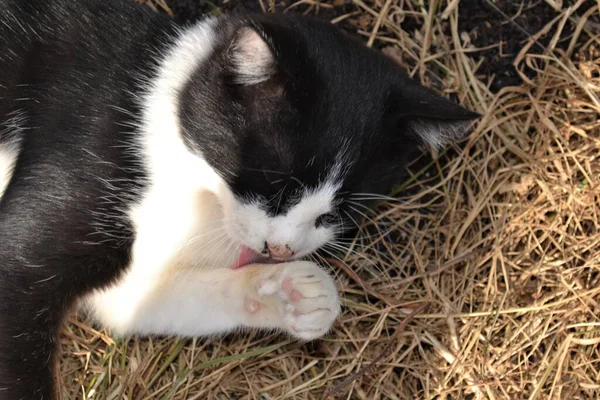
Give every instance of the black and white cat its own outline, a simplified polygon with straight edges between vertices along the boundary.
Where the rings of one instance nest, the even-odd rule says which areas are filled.
[[[303,341],[318,338],[329,330],[340,310],[334,281],[317,264],[301,260],[334,239],[358,217],[347,202],[385,192],[400,180],[410,154],[421,144],[437,147],[463,135],[476,115],[432,93],[406,77],[391,60],[349,38],[327,23],[292,16],[221,16],[184,27],[127,0],[0,0],[0,317],[0,399],[54,399],[53,373],[58,331],[66,313],[76,305],[86,307],[98,322],[119,333],[209,335],[246,327],[282,330]]]

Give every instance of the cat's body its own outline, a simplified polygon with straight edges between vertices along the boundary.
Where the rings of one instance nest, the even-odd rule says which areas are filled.
[[[314,263],[299,260],[332,240],[358,216],[344,204],[372,198],[364,193],[382,193],[400,178],[408,155],[419,143],[437,145],[462,132],[474,115],[425,90],[400,74],[390,61],[348,39],[327,24],[301,19],[277,17],[216,18],[186,28],[125,0],[40,1],[0,0],[0,159],[0,399],[45,399],[53,397],[52,373],[58,329],[66,313],[77,304],[83,305],[96,320],[120,333],[210,335],[245,327],[279,329],[305,340],[324,335],[340,311],[333,280]],[[254,264],[259,261],[283,263],[276,265]]]

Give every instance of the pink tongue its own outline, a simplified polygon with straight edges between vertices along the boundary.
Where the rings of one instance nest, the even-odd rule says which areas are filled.
[[[242,246],[240,253],[236,262],[229,268],[236,269],[255,263],[270,264],[278,262],[270,258],[264,256],[245,246]]]

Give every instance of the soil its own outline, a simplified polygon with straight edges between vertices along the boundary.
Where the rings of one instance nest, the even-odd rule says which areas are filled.
[[[245,13],[256,13],[263,12],[260,0],[165,0],[167,4],[177,20],[183,22],[191,22],[207,14],[219,14],[224,12]],[[295,0],[263,0],[262,2],[266,10],[270,12],[289,12],[307,14],[328,20],[344,15],[356,10],[351,0],[334,1],[335,5],[333,8],[319,7],[314,7],[303,5],[290,8],[290,5],[294,4]],[[338,26],[342,29],[354,33],[358,29],[348,21],[342,21]]]
[[[498,47],[474,53],[473,57],[486,59],[479,69],[480,73],[495,78],[491,87],[494,92],[504,87],[522,84],[513,66],[514,59],[525,44],[529,41],[530,37],[540,31],[559,14],[544,0],[461,0],[459,7],[459,26],[462,31],[468,33],[472,44],[479,48],[482,48],[499,43]],[[568,47],[571,37],[576,25],[575,20],[591,7],[596,5],[594,1],[589,1],[579,8],[573,15],[573,19],[567,23],[558,42],[557,47],[564,50]],[[531,52],[541,52],[551,42],[555,30],[551,30],[547,35],[541,37],[538,41],[539,45],[531,48]],[[564,8],[573,5],[575,1],[567,0],[562,3]],[[590,18],[590,22],[597,26],[598,14]],[[587,40],[587,36],[582,34],[582,39]]]
[[[482,50],[468,54],[475,59],[485,59],[477,72],[490,78],[492,91],[497,91],[506,86],[518,85],[522,82],[513,66],[513,62],[518,53],[531,36],[543,29],[545,25],[560,15],[544,0],[461,0],[459,4],[459,30],[468,34],[472,45]],[[208,14],[218,14],[224,12],[262,12],[261,1],[255,0],[165,0],[177,20],[189,22]],[[335,5],[331,8],[319,7],[303,5],[289,9],[289,12],[309,14],[330,20],[357,10],[350,0],[335,0],[327,3]],[[567,22],[557,47],[565,50],[568,45],[578,17],[591,7],[596,6],[596,1],[588,0],[574,13],[571,20]],[[295,1],[289,0],[263,0],[262,2],[269,11],[284,12]],[[423,22],[422,18],[406,16],[401,28],[410,33],[419,30]],[[354,34],[357,30],[357,26],[363,26],[369,21],[349,18],[337,24],[343,29]],[[551,41],[554,31],[540,38],[538,47],[532,47],[531,51],[540,51]],[[600,26],[600,17],[596,14],[589,19],[589,25],[594,29]],[[571,6],[576,0],[563,0],[563,7]],[[581,40],[588,40],[588,36],[582,33]]]

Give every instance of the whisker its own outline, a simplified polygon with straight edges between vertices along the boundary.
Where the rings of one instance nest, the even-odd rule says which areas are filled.
[[[377,271],[381,276],[374,275],[375,278],[379,278],[383,277],[387,283],[391,283],[391,281],[385,272],[374,262],[370,259],[364,255],[350,249],[346,249],[351,253],[355,254],[364,260],[377,270]],[[341,250],[347,250],[345,249],[340,249],[335,247],[328,244],[322,249],[332,256],[334,256],[333,252],[328,251],[325,247],[330,246],[334,250],[340,251]],[[347,263],[344,264],[349,267]],[[341,261],[338,257],[337,260]]]
[[[238,253],[242,246],[232,241],[230,243],[225,250],[224,254],[231,254],[230,251],[230,249],[233,254]],[[233,245],[233,250],[231,250],[232,248]],[[235,262],[235,257],[234,260]]]
[[[200,239],[210,234],[214,234],[221,231],[225,230],[225,226],[220,226],[218,227],[210,230],[203,233],[199,235],[197,235],[188,240],[182,247],[182,249],[189,245],[190,245],[194,243]]]
[[[288,175],[288,173],[283,172],[274,170],[266,169],[258,169],[254,168],[244,167],[243,169],[250,171],[264,173],[270,173],[282,175]]]
[[[371,218],[366,214],[360,210],[359,210],[351,205],[349,205],[350,208],[358,214],[362,216],[372,224],[377,227],[377,223]],[[358,203],[357,204],[358,206]]]
[[[290,176],[290,178],[296,182],[304,189],[305,187],[304,183],[294,176]]]
[[[336,247],[342,251],[347,251],[371,262],[373,261],[363,252],[359,252],[358,250],[354,250],[349,246],[344,246],[344,242],[339,242],[335,242],[329,243],[332,247]],[[389,263],[393,264],[396,262],[392,259],[383,252],[370,246],[366,246],[357,242],[353,242],[352,245],[356,245],[359,244],[362,248],[373,252],[381,258],[385,259]]]
[[[342,210],[349,219],[353,222],[357,229],[362,230],[362,225],[357,222],[347,210],[344,209]]]
[[[213,245],[213,248],[219,246],[223,243],[228,239],[228,236],[225,232],[221,234],[212,239],[208,242],[207,243],[203,243],[195,249],[194,253],[191,256],[192,259],[196,258],[197,255],[201,252],[205,250],[208,246]],[[206,258],[208,257],[199,257],[199,259]]]
[[[348,268],[351,269],[346,262],[336,255],[325,248],[323,246],[322,250],[330,256],[338,261]]]
[[[276,213],[278,213],[281,205],[282,199],[283,201],[283,196],[284,192],[288,185],[286,184],[282,189],[280,194],[279,197],[278,202],[276,208]]]
[[[319,264],[324,264],[324,266],[330,270],[331,270],[335,277],[336,281],[341,281],[340,278],[338,271],[320,255],[317,253],[315,253],[310,255],[310,256],[313,260],[314,261]]]
[[[399,199],[378,198],[375,197],[351,197],[352,200],[357,201],[381,201],[393,203],[398,203],[405,204],[406,202]]]
[[[374,193],[365,193],[355,192],[357,193],[352,193],[351,192],[350,197],[355,198],[362,198],[378,200],[385,200],[397,202],[395,201],[401,201],[400,199],[393,197],[385,195]]]
[[[199,258],[198,262],[194,264],[194,267],[197,267],[201,262],[210,260],[211,257],[218,248],[229,240],[228,236],[224,236],[218,242],[214,244],[210,250],[206,253],[204,257]],[[228,249],[230,248],[233,243],[234,242],[230,242]]]
[[[338,213],[337,216],[338,221],[341,226],[341,232],[345,232],[344,221],[344,220],[341,214]],[[335,232],[336,236],[338,233],[339,232]]]
[[[356,202],[357,201],[347,200],[348,204],[351,204],[362,208],[370,213],[374,214],[378,214],[378,212],[374,209],[362,203]]]
[[[331,242],[325,246],[329,246],[333,249],[335,249],[339,251],[346,252],[346,256],[349,254],[353,254],[357,256],[366,260],[371,263],[375,266],[375,263],[366,255],[355,250],[348,246],[343,246],[341,243]]]

